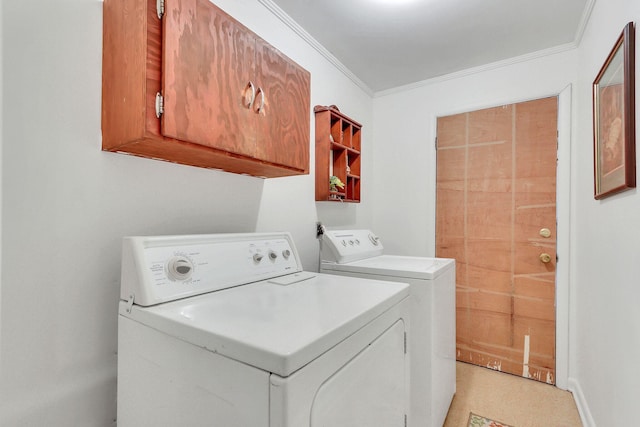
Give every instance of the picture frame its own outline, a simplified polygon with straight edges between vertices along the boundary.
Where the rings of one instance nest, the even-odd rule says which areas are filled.
[[[631,22],[626,25],[593,83],[594,149],[594,198],[598,200],[629,189],[636,187],[635,154],[635,25]]]

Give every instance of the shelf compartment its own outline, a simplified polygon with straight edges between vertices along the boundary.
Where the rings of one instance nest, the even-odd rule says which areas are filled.
[[[315,113],[316,163],[316,201],[334,201],[360,203],[361,161],[361,125],[343,114],[334,108],[317,106],[313,109]],[[330,191],[329,179],[333,174],[345,184],[344,188],[337,191]]]

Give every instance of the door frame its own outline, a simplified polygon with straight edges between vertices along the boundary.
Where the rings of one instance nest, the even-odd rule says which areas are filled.
[[[558,95],[558,156],[556,178],[556,200],[557,234],[556,250],[558,255],[558,261],[556,265],[556,386],[564,391],[568,389],[570,343],[569,325],[570,311],[570,276],[571,264],[570,247],[571,225],[570,217],[571,213],[571,161],[572,95],[572,86],[568,85]]]
[[[499,104],[494,104],[481,106],[475,105],[471,106],[467,109],[450,112],[436,113],[433,118],[434,140],[437,134],[437,118],[445,116],[508,104],[514,104],[554,96],[558,98],[558,115],[557,119],[558,137],[556,180],[556,213],[557,225],[556,250],[558,261],[556,265],[556,306],[555,310],[556,318],[556,349],[555,386],[563,390],[568,390],[570,343],[570,276],[571,266],[570,247],[571,225],[570,219],[571,209],[571,180],[572,170],[571,166],[572,92],[572,85],[570,84],[558,92],[542,94],[525,99],[508,100]],[[434,155],[432,180],[434,187],[433,196],[433,214],[435,219],[436,209],[436,193],[435,189],[436,177],[435,169],[437,152],[434,143],[433,150]],[[435,254],[435,229],[432,249]]]

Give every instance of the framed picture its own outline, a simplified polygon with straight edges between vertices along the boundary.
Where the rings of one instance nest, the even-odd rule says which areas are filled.
[[[594,180],[595,186],[594,195],[595,199],[601,199],[624,190],[636,187],[635,154],[635,34],[634,23],[630,22],[624,29],[596,78],[593,84],[594,144]]]

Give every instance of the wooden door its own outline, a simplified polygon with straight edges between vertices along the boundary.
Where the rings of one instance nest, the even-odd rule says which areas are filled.
[[[278,164],[282,164],[303,170],[309,170],[310,100],[310,74],[276,49],[258,38],[256,46],[256,70],[259,93],[255,102],[254,112],[258,113],[256,158]]]
[[[549,383],[555,383],[555,324],[556,204],[557,97],[537,100],[438,118],[437,127],[437,173],[436,256],[456,258],[457,359]]]
[[[252,157],[255,153],[256,138],[255,115],[249,106],[256,84],[252,79],[255,74],[255,35],[207,0],[166,0],[163,33],[163,79],[164,113],[162,117],[162,131],[165,136]]]

